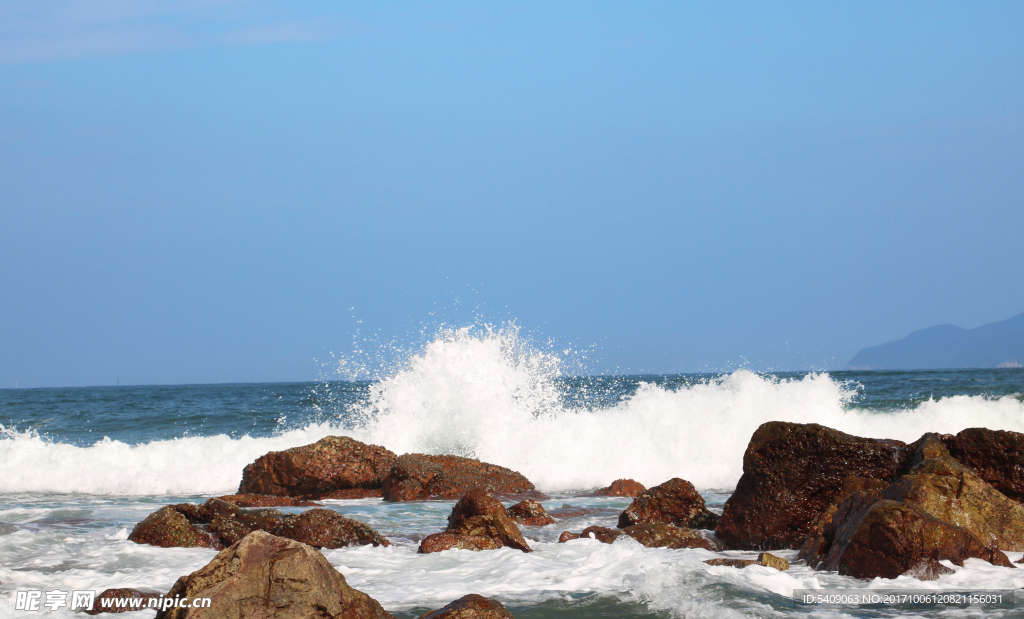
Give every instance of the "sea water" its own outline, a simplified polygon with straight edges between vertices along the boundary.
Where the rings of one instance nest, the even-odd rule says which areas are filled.
[[[498,599],[518,617],[571,617],[1024,616],[1024,596],[1020,610],[809,609],[792,604],[792,590],[836,588],[991,590],[1024,588],[1024,572],[972,559],[937,581],[920,582],[908,577],[864,581],[809,569],[797,563],[786,573],[755,565],[741,570],[704,564],[712,556],[755,558],[757,553],[648,549],[625,537],[609,545],[586,539],[557,544],[558,533],[594,525],[613,526],[630,499],[586,496],[588,491],[628,477],[650,486],[680,476],[698,486],[712,511],[720,511],[742,473],[742,456],[751,434],[761,423],[774,420],[820,423],[855,435],[913,441],[926,431],[954,432],[971,427],[1024,431],[1024,369],[901,372],[759,373],[743,370],[721,375],[582,376],[568,372],[565,356],[521,341],[515,331],[461,330],[445,331],[390,370],[370,379],[299,383],[0,390],[0,616],[73,616],[69,610],[22,612],[13,607],[18,590],[86,590],[129,587],[167,591],[177,578],[204,566],[215,550],[153,547],[126,541],[133,525],[164,504],[200,501],[237,490],[244,466],[266,452],[307,444],[329,435],[343,434],[399,452],[446,453],[473,457],[520,471],[551,498],[542,502],[549,511],[568,505],[584,510],[547,527],[522,527],[533,554],[509,549],[416,554],[420,539],[445,527],[452,500],[390,504],[377,499],[323,502],[326,507],[371,525],[394,543],[388,548],[359,547],[323,551],[351,585],[371,595],[397,616],[413,617],[472,592]],[[779,551],[778,555],[795,560],[795,552]],[[151,617],[154,610],[124,616]]]

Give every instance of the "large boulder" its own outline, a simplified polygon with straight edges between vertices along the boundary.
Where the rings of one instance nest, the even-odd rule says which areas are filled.
[[[473,488],[481,487],[492,493],[511,494],[524,494],[535,489],[534,485],[519,473],[503,467],[457,456],[441,455],[405,454],[397,459],[381,484],[385,501],[404,501],[430,499],[457,499]]]
[[[185,515],[170,506],[165,506],[148,516],[134,527],[128,539],[137,543],[163,547],[197,547],[216,548],[220,545],[209,533],[194,526]]]
[[[945,435],[940,438],[954,458],[974,471],[978,476],[997,490],[1011,499],[1024,502],[1024,434],[1010,431],[999,431],[982,428],[968,428],[953,436]]]
[[[979,558],[1002,567],[1014,567],[1001,550],[988,547],[968,530],[935,518],[916,505],[883,499],[872,502],[860,518],[852,517],[841,523],[837,529],[831,549],[819,567],[823,569],[859,578],[894,578],[938,561],[947,560],[961,566],[966,558]]]
[[[629,507],[623,511],[618,520],[618,527],[623,528],[638,524],[653,523],[671,524],[684,528],[714,529],[718,519],[717,515],[707,510],[703,499],[691,483],[680,478],[674,478],[664,483],[651,488],[639,494]]]
[[[882,498],[915,505],[934,517],[967,530],[983,542],[986,547],[995,547],[1005,551],[1024,551],[1024,505],[1007,497],[987,483],[971,469],[951,457],[944,446],[941,435],[927,434],[911,446],[920,463],[881,493]]]
[[[141,609],[149,609],[150,600],[161,600],[162,594],[150,591],[142,591],[130,588],[111,588],[103,591],[96,596],[91,607],[85,610],[85,614],[94,615],[105,613],[114,613],[135,612]]]
[[[767,422],[755,431],[744,455],[743,472],[734,493],[727,502],[715,533],[732,549],[766,550],[799,547],[805,539],[812,521],[840,496],[843,479],[850,475],[886,480],[891,479],[903,460],[905,444],[899,441],[869,439],[852,436],[817,424],[799,424],[784,422]]]
[[[513,615],[507,611],[501,603],[476,594],[469,594],[451,603],[440,609],[421,615],[418,619],[512,619]]]
[[[516,523],[531,526],[546,526],[554,523],[555,521],[546,511],[541,503],[532,499],[527,499],[508,508],[508,514]]]
[[[603,496],[624,497],[635,498],[645,491],[646,487],[642,484],[631,479],[619,479],[614,481],[607,487],[596,490],[592,494]]]
[[[260,507],[304,507],[319,506],[322,504],[307,500],[284,496],[249,494],[234,494],[217,497],[219,499],[243,508]]]
[[[203,608],[174,608],[156,613],[157,619],[249,619],[253,618],[302,619],[313,617],[324,619],[394,619],[375,600],[348,585],[343,577],[319,551],[307,545],[257,530],[217,555],[207,566],[177,580],[167,597],[210,598],[211,606]]]
[[[445,532],[429,536],[420,544],[419,553],[437,552],[451,548],[461,548],[473,550],[489,549],[496,543],[498,547],[512,547],[527,553],[532,551],[517,526],[501,503],[490,495],[484,488],[476,487],[467,492],[455,505],[448,519],[448,527]]]
[[[297,514],[288,514],[272,509],[241,509],[237,505],[218,499],[211,499],[202,504],[182,504],[166,506],[148,517],[136,526],[129,539],[136,542],[166,547],[175,546],[200,546],[221,549],[237,542],[254,531],[262,531],[318,547],[336,548],[354,545],[390,545],[386,539],[366,524],[347,518],[330,509],[313,509]]]
[[[375,489],[381,488],[383,480],[395,462],[396,455],[383,447],[366,444],[345,436],[328,436],[313,444],[277,452],[270,452],[245,467],[238,493],[297,497],[307,499],[320,499],[332,495],[336,498],[345,498],[344,490]]]

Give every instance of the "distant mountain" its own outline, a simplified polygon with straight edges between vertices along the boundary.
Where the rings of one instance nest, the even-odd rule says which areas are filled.
[[[923,369],[1022,367],[1024,363],[1024,312],[1010,319],[984,325],[970,330],[950,325],[940,325],[916,331],[900,340],[862,349],[845,367],[850,370],[898,370]]]

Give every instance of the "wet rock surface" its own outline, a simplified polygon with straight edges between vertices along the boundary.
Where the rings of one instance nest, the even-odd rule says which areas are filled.
[[[743,473],[734,493],[726,503],[723,514],[716,527],[716,532],[729,548],[759,550],[801,547],[812,522],[837,499],[842,491],[842,482],[848,475],[887,480],[892,478],[902,462],[906,445],[899,441],[869,439],[852,436],[817,424],[799,424],[784,422],[767,422],[755,431],[744,455]]]
[[[1016,432],[991,430],[984,428],[968,428],[953,436],[943,434],[942,441],[953,458],[973,470],[975,474],[1005,496],[1019,502],[1024,501],[1024,434]]]
[[[771,567],[780,571],[788,570],[790,565],[788,561],[769,553],[761,553],[757,560],[749,559],[727,558],[716,558],[703,561],[708,565],[733,567],[741,569],[751,565],[759,565],[767,567]]]
[[[419,552],[424,553],[437,552],[451,548],[458,548],[472,550],[483,550],[504,547],[515,548],[524,552],[533,551],[523,537],[518,527],[502,504],[481,487],[476,487],[467,492],[455,505],[448,519],[448,529],[444,532],[430,535],[421,542]]]
[[[558,541],[562,543],[576,539],[587,538],[595,539],[603,543],[612,543],[623,534],[630,537],[646,547],[657,548],[703,548],[709,550],[722,550],[712,541],[705,537],[698,531],[691,529],[681,528],[674,525],[662,523],[646,523],[627,527],[621,530],[607,527],[593,526],[586,528],[579,535],[566,530],[561,534]]]
[[[334,498],[349,498],[336,494],[340,491],[360,489],[380,489],[384,479],[396,461],[396,455],[383,447],[365,444],[345,436],[329,436],[313,444],[277,452],[270,452],[245,467],[238,493],[283,496],[311,499],[319,499],[334,494]]]
[[[382,482],[383,498],[388,501],[405,501],[431,499],[457,499],[473,488],[480,487],[491,493],[519,495],[535,490],[534,485],[519,473],[503,467],[457,456],[441,456],[418,454],[405,454],[397,459]]]
[[[440,609],[421,615],[418,619],[512,619],[513,615],[506,610],[503,605],[496,601],[477,594],[469,594],[451,603]]]
[[[555,521],[538,501],[531,499],[527,499],[508,508],[508,514],[516,523],[531,526],[546,526],[554,523]]]
[[[313,501],[298,499],[291,497],[268,495],[242,494],[236,494],[217,497],[219,499],[243,508],[260,507],[299,507],[320,506],[320,504]]]
[[[602,496],[626,497],[635,498],[645,491],[646,487],[642,484],[631,479],[619,479],[614,481],[607,487],[596,490],[592,494]]]
[[[640,493],[633,502],[619,517],[618,526],[624,528],[637,524],[654,523],[670,524],[684,528],[715,529],[719,516],[707,510],[703,499],[691,483],[680,478],[674,478],[666,482]]]
[[[165,506],[148,516],[134,527],[128,539],[137,543],[163,547],[195,547],[218,548],[218,542],[208,533],[194,526],[187,517],[172,506]]]
[[[256,618],[295,619],[392,619],[391,615],[369,596],[349,586],[342,575],[315,549],[305,544],[257,531],[221,552],[206,566],[177,580],[167,597],[211,598],[211,605],[207,608],[174,608],[156,613],[157,619],[237,619]]]
[[[330,509],[311,509],[298,514],[286,514],[274,509],[243,509],[231,503],[217,499],[211,499],[202,504],[182,504],[165,506],[138,524],[128,539],[136,542],[166,547],[177,546],[199,546],[219,549],[232,545],[254,531],[262,531],[318,547],[335,548],[356,545],[390,545],[386,539],[366,524],[347,518]]]

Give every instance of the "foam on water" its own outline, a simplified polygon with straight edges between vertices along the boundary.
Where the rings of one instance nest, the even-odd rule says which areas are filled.
[[[566,358],[524,342],[516,329],[480,330],[465,329],[444,331],[401,368],[372,385],[370,400],[333,422],[312,424],[271,437],[193,436],[131,445],[106,439],[86,448],[50,441],[31,433],[0,429],[0,492],[73,492],[110,495],[213,494],[236,490],[244,466],[266,452],[311,443],[331,433],[341,433],[400,452],[465,454],[516,469],[547,491],[595,488],[621,477],[631,477],[650,486],[679,475],[701,488],[732,488],[741,474],[742,455],[753,430],[766,421],[816,422],[860,436],[913,441],[926,431],[956,432],[969,426],[1024,431],[1024,403],[1013,397],[954,396],[925,402],[911,409],[882,412],[850,407],[856,389],[821,372],[789,380],[743,371],[675,389],[644,383],[631,396],[597,409],[566,406],[560,380]]]

